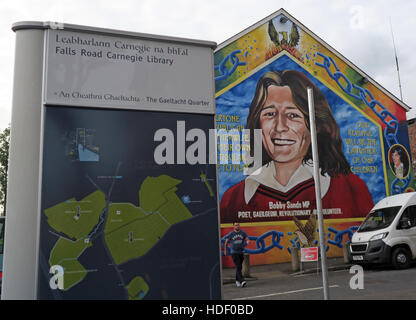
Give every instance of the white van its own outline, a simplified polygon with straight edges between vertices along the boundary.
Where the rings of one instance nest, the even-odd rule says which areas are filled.
[[[412,260],[416,258],[416,192],[412,192],[391,196],[381,200],[375,205],[352,238],[349,248],[349,257],[351,262],[359,264],[382,263],[392,263],[395,268],[402,269],[410,267]]]

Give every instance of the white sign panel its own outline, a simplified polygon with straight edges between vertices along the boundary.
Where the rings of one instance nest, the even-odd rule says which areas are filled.
[[[48,30],[47,40],[45,104],[50,104],[93,107],[104,107],[161,111],[170,111],[215,114],[213,79],[213,65],[212,49],[208,47],[164,41],[143,40],[131,37],[110,36],[91,33],[73,32],[62,30]]]

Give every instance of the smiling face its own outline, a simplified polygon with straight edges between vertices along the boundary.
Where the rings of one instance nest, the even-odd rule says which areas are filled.
[[[301,162],[306,154],[310,144],[310,133],[306,125],[304,115],[296,106],[293,102],[291,89],[287,86],[283,87],[272,85],[267,88],[267,98],[260,114],[260,127],[262,131],[263,146],[270,157],[277,162]]]
[[[395,166],[395,167],[399,167],[399,166],[401,163],[400,154],[396,151],[395,150],[392,154],[392,159]]]

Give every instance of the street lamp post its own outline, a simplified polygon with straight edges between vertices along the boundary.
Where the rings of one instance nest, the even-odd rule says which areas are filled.
[[[324,294],[324,299],[329,301],[329,289],[328,285],[327,264],[326,258],[325,237],[325,233],[324,229],[322,209],[321,192],[319,162],[317,139],[315,117],[315,112],[313,94],[313,89],[309,87],[307,88],[309,112],[310,128],[312,149],[312,153],[314,168],[315,191],[316,197],[317,211],[319,230],[319,235],[320,249],[321,259],[322,275]]]

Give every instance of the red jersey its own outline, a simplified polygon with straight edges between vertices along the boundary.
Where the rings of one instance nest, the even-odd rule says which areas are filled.
[[[251,199],[246,203],[244,192],[246,179],[229,188],[222,197],[220,205],[221,223],[230,223],[238,219],[241,223],[250,222],[279,221],[292,220],[294,215],[299,219],[309,218],[310,214],[316,209],[315,188],[314,179],[311,178],[299,183],[288,191],[282,192],[262,184],[258,185],[257,189]],[[374,205],[371,195],[364,181],[356,175],[352,173],[348,175],[341,175],[337,177],[331,177],[329,187],[322,199],[323,215],[325,219],[365,217]]]

